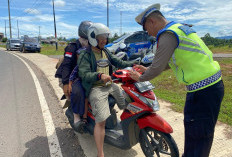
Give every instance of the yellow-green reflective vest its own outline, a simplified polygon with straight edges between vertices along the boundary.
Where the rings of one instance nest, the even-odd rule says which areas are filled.
[[[170,22],[165,28],[159,31],[157,37],[157,42],[160,35],[164,32],[169,31],[174,33],[178,41],[178,45],[173,54],[169,62],[169,65],[174,72],[178,81],[185,84],[189,92],[196,91],[205,88],[214,84],[221,80],[221,75],[220,66],[217,61],[213,61],[213,54],[199,37],[193,29],[187,26],[174,22]]]

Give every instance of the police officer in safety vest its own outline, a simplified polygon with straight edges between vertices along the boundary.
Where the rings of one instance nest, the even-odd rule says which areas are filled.
[[[166,68],[167,64],[171,67],[178,81],[186,85],[187,91],[184,112],[185,142],[184,152],[183,157],[208,157],[209,155],[213,140],[214,134],[214,129],[217,121],[221,103],[224,95],[224,87],[221,74],[220,66],[217,61],[214,61],[212,53],[192,28],[187,25],[174,22],[168,22],[159,10],[160,10],[160,4],[153,4],[135,18],[136,22],[143,26],[143,29],[148,32],[149,35],[156,37],[157,45],[156,55],[151,66],[147,68],[137,64],[134,68],[138,68],[142,75],[135,71],[130,71],[130,76],[137,81],[147,81],[152,79],[157,76]]]

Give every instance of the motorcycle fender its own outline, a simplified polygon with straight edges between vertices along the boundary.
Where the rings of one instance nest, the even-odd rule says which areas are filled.
[[[157,114],[155,113],[151,113],[153,114],[150,114],[139,119],[137,121],[138,124],[140,129],[143,129],[147,127],[150,127],[156,130],[166,133],[172,133],[173,131],[172,127],[161,117]]]

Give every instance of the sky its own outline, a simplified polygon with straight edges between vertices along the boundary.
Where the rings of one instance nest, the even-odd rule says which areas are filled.
[[[173,0],[175,1],[167,0],[158,1],[148,0],[109,0],[109,26],[112,35],[116,32],[119,36],[122,33],[128,33],[142,30],[142,27],[135,22],[135,17],[149,6],[156,3],[161,3],[161,11],[168,21],[176,21],[176,22],[193,24],[193,27],[199,36],[202,37],[208,32],[213,37],[228,36],[232,36],[232,0]],[[18,21],[19,35],[37,36],[40,34],[44,38],[51,36],[54,36],[54,27],[53,8],[51,0],[10,0],[10,8],[12,32],[13,39],[18,37],[17,21]],[[78,37],[78,27],[81,21],[87,20],[107,25],[107,0],[54,0],[55,4],[55,12],[57,37],[76,38]],[[5,33],[5,22],[6,24],[6,33],[9,38],[9,27],[8,4],[8,0],[0,0],[0,32]]]

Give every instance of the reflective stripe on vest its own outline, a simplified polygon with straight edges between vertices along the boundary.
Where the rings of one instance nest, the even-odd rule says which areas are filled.
[[[157,38],[158,42],[159,37],[163,32],[167,31],[171,32],[177,37],[178,45],[175,50],[169,62],[170,66],[174,72],[179,82],[184,83],[189,91],[195,91],[204,88],[213,84],[221,79],[220,67],[218,63],[212,59],[212,53],[194,31],[189,28],[183,27],[183,25],[172,22],[170,22],[165,28],[158,33]]]
[[[203,80],[193,84],[189,85],[186,86],[187,90],[190,91],[196,90],[200,88],[204,87],[216,81],[221,78],[221,71],[218,72],[212,76],[209,77]]]

